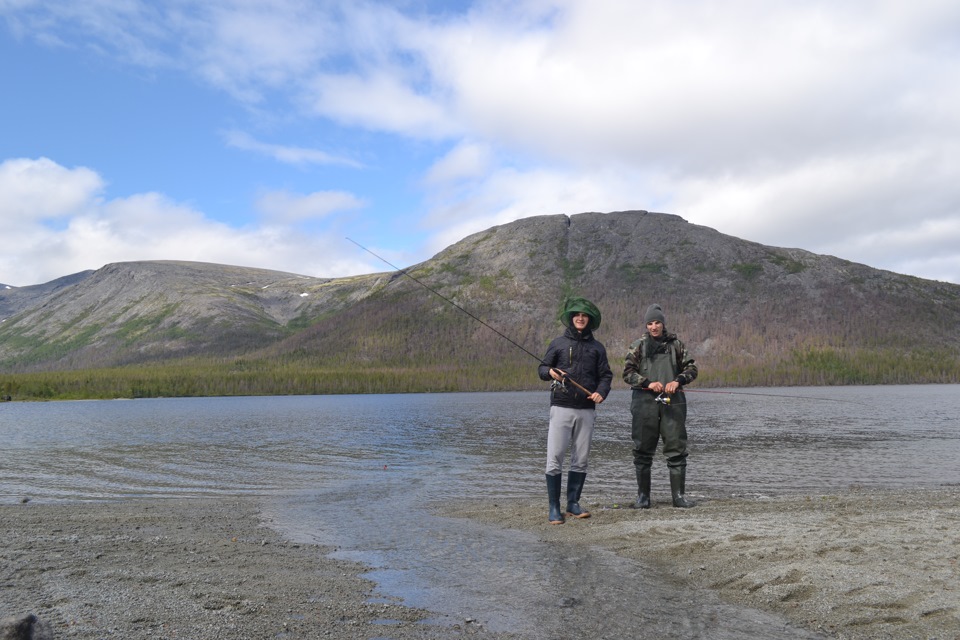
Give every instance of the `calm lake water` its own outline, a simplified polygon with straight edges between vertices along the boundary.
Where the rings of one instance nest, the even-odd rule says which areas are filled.
[[[556,637],[566,620],[591,625],[595,637],[616,637],[639,624],[638,601],[653,618],[643,621],[649,631],[667,636],[706,637],[810,637],[784,627],[757,612],[731,609],[705,594],[679,594],[641,566],[600,551],[579,549],[570,557],[527,534],[435,516],[429,506],[444,501],[546,496],[543,478],[548,396],[544,393],[515,393],[207,398],[0,404],[0,499],[10,504],[25,496],[39,502],[119,499],[136,497],[268,495],[269,519],[290,539],[336,546],[337,555],[367,563],[381,595],[448,615],[474,617],[493,629],[517,632],[531,638]],[[695,498],[839,492],[852,487],[903,488],[960,486],[960,385],[751,389],[688,392],[690,451],[687,492]],[[591,503],[629,502],[636,491],[629,437],[629,391],[616,389],[600,408],[584,498]],[[654,463],[654,499],[668,493],[666,468],[660,458]],[[567,607],[567,603],[589,601],[590,607]]]

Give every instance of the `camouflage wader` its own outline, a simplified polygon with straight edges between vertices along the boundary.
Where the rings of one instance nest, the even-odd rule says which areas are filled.
[[[651,467],[659,440],[663,439],[663,451],[669,471],[672,498],[674,506],[689,507],[695,504],[684,498],[687,452],[686,411],[686,399],[681,386],[674,394],[661,396],[666,402],[657,402],[658,394],[641,387],[651,382],[659,382],[665,385],[675,380],[684,385],[694,380],[698,373],[697,367],[682,343],[672,334],[660,342],[647,335],[630,346],[623,378],[633,389],[631,404],[633,452],[638,488],[637,508],[650,508]]]

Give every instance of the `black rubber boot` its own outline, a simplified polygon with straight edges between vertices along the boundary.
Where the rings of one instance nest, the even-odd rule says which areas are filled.
[[[694,507],[697,503],[687,500],[684,496],[686,467],[670,467],[669,472],[673,507],[686,508]]]
[[[578,504],[587,473],[569,471],[568,475],[567,484],[567,515],[579,518],[588,518],[591,514]]]
[[[651,468],[648,464],[635,466],[638,486],[638,496],[633,508],[642,509],[649,509],[651,506],[650,495],[651,473]]]
[[[548,519],[551,524],[564,524],[564,519],[560,507],[560,500],[562,476],[560,474],[554,475],[547,474],[546,479],[549,503],[549,514]]]

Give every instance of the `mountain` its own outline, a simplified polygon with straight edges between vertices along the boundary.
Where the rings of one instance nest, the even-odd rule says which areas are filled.
[[[79,282],[95,271],[89,270],[83,272],[59,278],[45,284],[22,287],[15,287],[0,284],[0,321],[17,314],[43,301],[61,289]]]
[[[98,270],[80,273],[45,284],[0,292],[0,313],[11,314],[0,318],[0,367],[4,370],[39,370],[105,367],[199,355],[238,355],[276,341],[315,318],[350,304],[353,292],[367,290],[375,275],[331,280],[261,269],[176,261],[113,263]]]
[[[391,387],[390,380],[414,376],[428,389],[537,387],[535,367],[549,340],[561,331],[555,317],[565,294],[583,295],[600,306],[604,320],[596,335],[607,347],[617,379],[628,344],[643,332],[643,312],[652,301],[664,306],[668,330],[676,331],[696,355],[704,385],[941,382],[960,382],[960,285],[924,280],[797,249],[770,247],[726,235],[668,214],[634,211],[531,217],[471,235],[406,271],[329,279],[242,267],[169,261],[120,263],[37,286],[0,291],[0,372],[56,371],[212,358],[225,362],[271,363],[342,374],[359,371],[382,377],[387,390],[411,390],[410,386]]]

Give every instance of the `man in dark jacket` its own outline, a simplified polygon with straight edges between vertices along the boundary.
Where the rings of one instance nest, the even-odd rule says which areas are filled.
[[[563,524],[564,518],[560,505],[563,458],[569,445],[571,456],[567,485],[567,514],[579,518],[587,518],[591,514],[580,507],[579,502],[586,475],[588,458],[595,420],[595,406],[603,402],[611,390],[612,374],[604,346],[592,335],[601,323],[601,314],[596,306],[584,298],[572,298],[565,301],[560,319],[566,327],[564,334],[551,342],[538,370],[541,380],[553,380],[547,446],[546,479],[550,509],[548,519],[551,524]]]
[[[633,450],[634,462],[638,485],[636,508],[649,508],[651,467],[659,439],[663,437],[663,455],[667,458],[673,507],[692,507],[696,504],[684,497],[687,450],[687,435],[685,427],[686,403],[683,386],[693,381],[699,373],[696,364],[684,345],[675,334],[666,331],[663,310],[657,303],[647,309],[645,316],[646,332],[629,347],[622,378],[633,390],[631,403]]]

